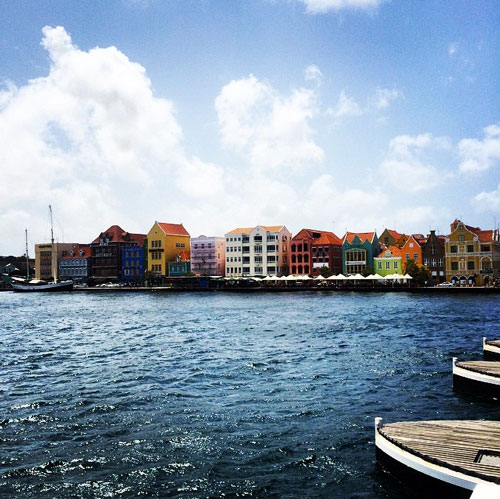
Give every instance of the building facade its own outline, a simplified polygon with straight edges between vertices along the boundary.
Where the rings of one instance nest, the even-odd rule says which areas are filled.
[[[155,223],[147,235],[147,268],[149,273],[155,277],[168,276],[168,262],[176,262],[180,258],[182,262],[190,261],[190,235],[182,224],[177,224],[158,222]]]
[[[445,253],[445,240],[444,236],[437,236],[435,230],[431,230],[425,241],[422,245],[422,255],[423,263],[429,270],[431,274],[431,284],[436,285],[446,280]]]
[[[296,275],[305,275],[318,276],[322,267],[328,267],[335,274],[341,273],[342,269],[342,241],[332,232],[308,229],[303,229],[293,237],[290,243],[290,273]]]
[[[65,253],[59,261],[59,275],[61,280],[66,280],[70,279],[78,283],[87,283],[92,274],[92,255],[90,245],[85,245],[75,244],[70,250]]]
[[[489,285],[500,278],[500,243],[498,230],[484,230],[466,225],[461,220],[455,220],[450,226],[450,233],[445,239],[445,252],[446,280],[462,285]]]
[[[251,228],[238,228],[225,234],[226,272],[226,277],[244,277],[274,275],[286,275],[289,271],[289,247],[291,234],[285,226],[258,226]]]
[[[129,283],[142,284],[144,280],[144,271],[145,267],[144,263],[144,247],[137,245],[127,245],[122,248],[122,278],[123,282]]]
[[[363,233],[357,233],[347,232],[344,236],[342,241],[343,261],[343,271],[344,275],[353,275],[357,274],[370,273],[374,273],[374,257],[378,256],[381,250],[378,238],[375,232]]]
[[[46,281],[59,280],[59,263],[62,258],[68,255],[70,251],[76,243],[61,243],[55,242],[53,243],[43,243],[35,245],[35,279],[45,280]]]
[[[127,232],[117,225],[113,225],[105,231],[99,234],[99,236],[90,244],[92,253],[92,276],[94,280],[98,282],[111,281],[119,281],[122,277],[122,251],[125,246],[136,246],[143,247],[145,236],[144,234],[136,234]]]
[[[208,237],[201,234],[199,237],[191,239],[191,271],[197,275],[218,276],[225,276],[225,265],[226,261],[225,254],[225,237]]]
[[[400,256],[396,256],[391,252],[394,248],[393,246],[388,249],[384,251],[376,257],[374,257],[374,273],[384,277],[391,274],[403,274],[402,264],[402,260]]]

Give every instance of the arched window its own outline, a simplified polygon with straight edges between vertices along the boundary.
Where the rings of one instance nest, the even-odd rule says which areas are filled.
[[[298,268],[298,274],[302,274],[303,273],[302,269],[303,271],[302,265],[299,265]]]
[[[310,266],[306,265],[304,267],[304,272],[305,274],[309,274],[309,267]]]

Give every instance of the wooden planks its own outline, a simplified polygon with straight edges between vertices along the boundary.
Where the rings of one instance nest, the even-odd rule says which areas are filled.
[[[488,345],[494,346],[495,347],[500,348],[500,340],[496,339],[494,340],[487,340],[484,342]]]
[[[456,367],[457,367],[474,372],[500,378],[500,361],[464,361],[462,362],[456,362]]]
[[[500,466],[475,462],[479,451],[488,451],[494,454],[500,452],[500,422],[494,421],[424,421],[420,422],[401,422],[384,425],[377,431],[391,442],[406,451],[434,464],[500,484]]]

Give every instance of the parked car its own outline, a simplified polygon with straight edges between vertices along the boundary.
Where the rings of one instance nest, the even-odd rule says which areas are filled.
[[[446,281],[441,283],[437,286],[442,287],[453,287],[454,285],[453,283]]]

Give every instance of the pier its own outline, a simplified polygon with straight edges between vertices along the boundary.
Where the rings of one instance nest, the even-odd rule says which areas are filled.
[[[483,336],[483,354],[484,360],[500,361],[500,340],[496,339],[492,340],[487,340],[487,338]]]
[[[496,398],[500,397],[500,362],[494,361],[466,361],[458,362],[456,358],[453,358],[453,386],[456,391],[468,392],[474,394]]]

